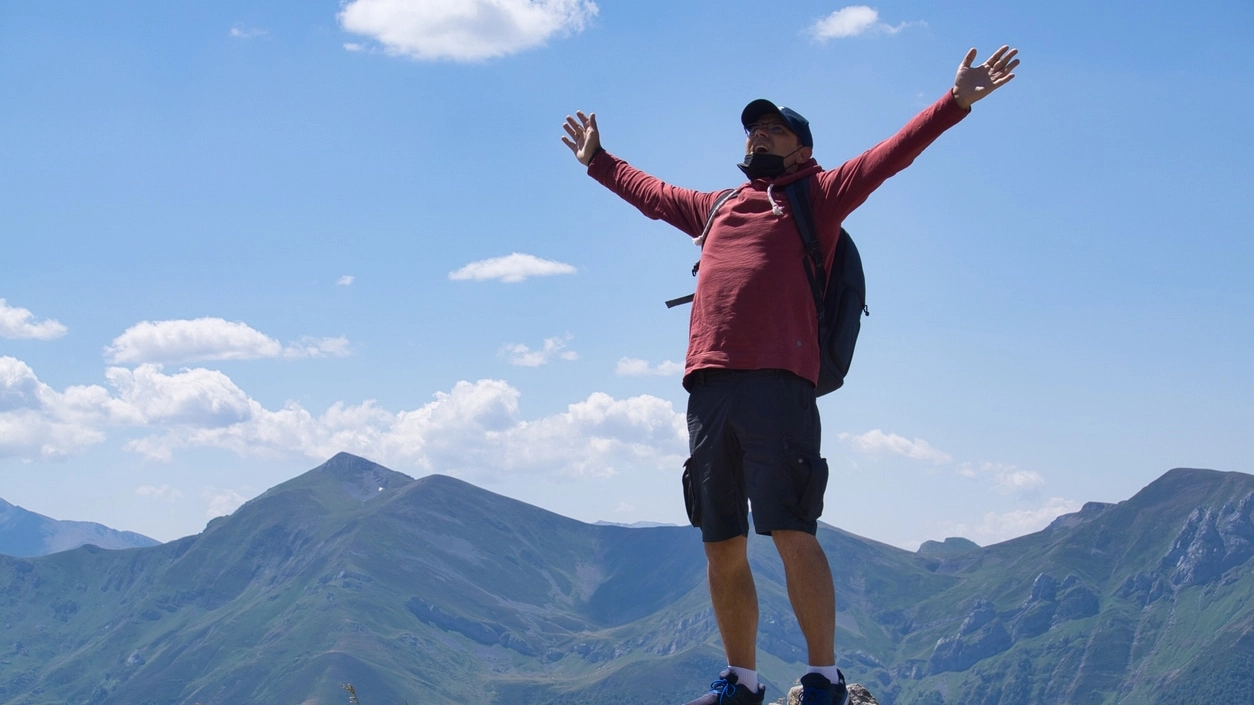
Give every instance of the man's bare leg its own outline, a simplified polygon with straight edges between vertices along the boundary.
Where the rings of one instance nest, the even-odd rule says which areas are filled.
[[[836,614],[834,585],[828,560],[816,537],[805,532],[798,531],[776,530],[771,534],[784,565],[787,588],[793,609],[807,644],[809,665],[826,666],[835,664],[834,643]]]
[[[729,665],[756,671],[756,640],[759,612],[756,589],[747,556],[747,538],[743,536],[717,542],[704,543],[708,564],[707,571],[712,604]]]

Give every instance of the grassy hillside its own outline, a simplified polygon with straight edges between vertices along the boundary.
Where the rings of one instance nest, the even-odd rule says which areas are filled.
[[[160,546],[113,551],[87,547],[34,559],[0,558],[0,618],[9,647],[0,659],[0,704],[346,703],[349,682],[365,705],[478,702],[535,705],[605,698],[643,704],[689,697],[724,665],[704,583],[704,559],[697,532],[686,527],[631,528],[582,524],[439,475],[417,480],[343,453],[308,473],[272,489],[197,535]],[[847,676],[868,686],[885,705],[1195,702],[1198,693],[1224,694],[1232,702],[1254,702],[1250,557],[1254,554],[1254,477],[1237,474],[1177,469],[1118,505],[1091,505],[1042,532],[987,548],[955,540],[913,554],[824,526],[819,538],[832,557],[839,602],[838,651]],[[759,667],[772,699],[784,694],[804,663],[804,645],[788,604],[780,564],[769,541],[757,537],[749,543],[762,604]]]

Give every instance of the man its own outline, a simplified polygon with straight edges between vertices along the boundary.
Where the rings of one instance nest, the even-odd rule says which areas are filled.
[[[834,170],[823,170],[812,157],[813,141],[808,122],[796,112],[761,99],[750,102],[740,116],[746,133],[745,160],[739,166],[750,180],[733,193],[706,224],[720,192],[707,193],[674,187],[634,168],[602,149],[595,113],[566,116],[563,141],[594,178],[650,218],[664,220],[702,243],[701,267],[691,317],[683,386],[689,391],[688,418],[691,455],[684,472],[685,500],[690,521],[702,530],[711,600],[729,664],[705,693],[687,705],[759,705],[765,696],[756,674],[757,595],[746,552],[750,503],[755,532],[771,537],[783,561],[789,598],[807,644],[809,669],[801,678],[803,705],[843,705],[847,697],[844,680],[834,661],[835,599],[831,568],[815,535],[828,476],[827,462],[819,456],[820,428],[814,388],[820,370],[814,297],[803,268],[806,254],[782,187],[806,179],[817,233],[829,273],[842,220],[887,179],[907,166],[939,135],[965,117],[973,104],[1013,78],[1017,51],[1004,45],[982,64],[974,67],[975,48],[962,59],[952,88],[890,138]]]

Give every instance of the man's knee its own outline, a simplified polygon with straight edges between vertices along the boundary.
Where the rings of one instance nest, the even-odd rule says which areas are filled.
[[[815,535],[803,531],[787,530],[775,530],[771,535],[782,560],[787,563],[793,560],[813,560],[817,557],[825,557],[825,554]]]
[[[748,564],[747,551],[747,536],[738,536],[730,539],[713,542],[707,542],[703,543],[707,559],[713,569],[722,569],[733,568]]]

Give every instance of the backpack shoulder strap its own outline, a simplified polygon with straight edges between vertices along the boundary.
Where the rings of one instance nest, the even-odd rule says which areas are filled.
[[[806,274],[810,284],[820,325],[824,323],[824,301],[828,280],[821,248],[813,222],[813,213],[809,195],[809,177],[789,184],[784,189],[791,205],[793,218],[796,224],[807,254]]]
[[[709,213],[701,235],[693,240],[694,244],[703,248],[704,242],[712,226],[713,221],[718,211],[725,202],[737,194],[741,189],[737,187],[723,192],[715,201]],[[669,300],[665,302],[668,308],[690,303],[695,299],[695,293]],[[695,278],[699,270],[700,262],[699,260],[692,266],[692,274]]]
[[[712,225],[714,219],[718,211],[725,202],[742,190],[738,187],[723,192],[715,201],[707,217],[706,223],[700,236],[694,238],[694,242],[698,247],[702,247]]]

